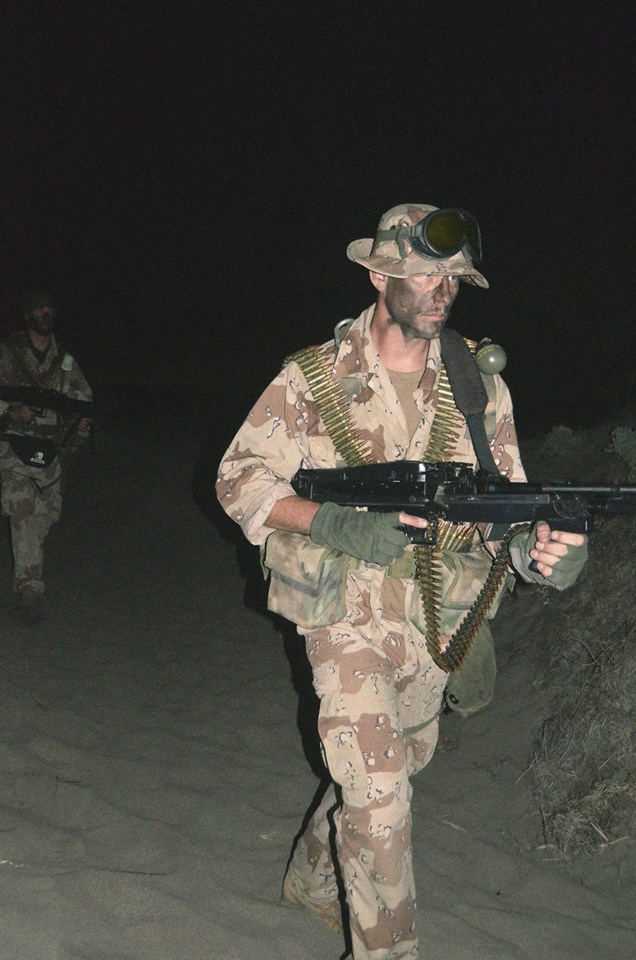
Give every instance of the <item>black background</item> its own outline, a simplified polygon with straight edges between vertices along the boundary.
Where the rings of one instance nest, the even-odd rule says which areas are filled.
[[[468,336],[501,341],[510,357],[506,371],[522,433],[559,422],[577,426],[624,408],[633,389],[634,131],[634,33],[627,5],[531,3],[197,3],[177,3],[21,3],[5,15],[1,42],[3,211],[0,290],[4,328],[16,323],[15,298],[26,283],[44,283],[57,291],[64,339],[98,389],[174,389],[177,395],[201,394],[230,435],[286,354],[308,343],[327,340],[339,318],[356,315],[374,299],[366,272],[344,256],[349,241],[373,234],[381,213],[398,202],[422,202],[471,208],[482,223],[488,292],[463,285],[451,324]]]

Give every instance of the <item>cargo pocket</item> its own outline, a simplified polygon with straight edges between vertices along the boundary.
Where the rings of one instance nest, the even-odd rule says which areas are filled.
[[[346,595],[347,575],[352,561],[349,556],[331,548],[316,545],[305,535],[278,530],[270,534],[262,549],[261,557],[262,565],[271,577],[268,598],[268,609],[284,617],[299,626],[306,628],[327,626],[343,618],[346,610]]]

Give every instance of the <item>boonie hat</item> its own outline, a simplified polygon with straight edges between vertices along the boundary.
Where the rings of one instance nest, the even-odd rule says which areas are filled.
[[[389,239],[376,239],[366,238],[353,241],[347,246],[347,255],[349,259],[374,272],[393,277],[401,278],[418,275],[456,276],[460,279],[483,288],[488,288],[489,284],[486,279],[474,266],[472,260],[464,249],[445,259],[430,258],[414,252],[408,241],[402,240],[399,246],[396,238]],[[393,207],[383,215],[378,225],[378,233],[396,228],[413,226],[439,208],[429,204],[411,203]]]
[[[26,315],[39,308],[48,307],[56,310],[56,299],[52,292],[44,290],[28,290],[23,294],[20,300],[20,311],[22,316]]]

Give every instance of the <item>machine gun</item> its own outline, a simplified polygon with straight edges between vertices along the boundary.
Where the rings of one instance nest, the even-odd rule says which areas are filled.
[[[498,530],[492,539],[499,539],[511,524],[544,520],[554,529],[583,533],[589,532],[594,514],[636,514],[636,486],[624,486],[614,483],[597,486],[587,484],[511,482],[505,478],[474,470],[469,464],[457,462],[439,462],[398,461],[332,469],[300,469],[290,483],[300,497],[320,503],[328,501],[352,507],[365,507],[371,510],[405,512],[430,520],[426,529],[404,527],[413,542],[433,545],[436,541],[436,519],[464,523],[493,523]]]
[[[0,385],[0,400],[16,405],[25,405],[33,408],[36,412],[48,410],[54,411],[64,415],[78,418],[93,417],[93,404],[89,401],[72,398],[55,390],[31,386],[20,386]]]

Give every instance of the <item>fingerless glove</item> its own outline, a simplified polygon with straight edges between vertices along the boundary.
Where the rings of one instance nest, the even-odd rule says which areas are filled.
[[[554,564],[550,577],[544,577],[539,572],[529,569],[533,559],[529,556],[529,551],[534,548],[537,539],[536,532],[538,524],[534,524],[530,531],[514,535],[510,542],[510,554],[512,565],[525,582],[530,582],[553,587],[560,592],[574,585],[580,574],[588,558],[587,538],[583,546],[579,547],[569,546],[567,554],[562,557]]]
[[[398,529],[399,513],[386,513],[359,511],[354,508],[328,502],[321,505],[314,517],[310,530],[310,538],[314,543],[325,546],[330,546],[339,551],[366,562],[386,566],[402,553],[409,540],[406,534]]]

